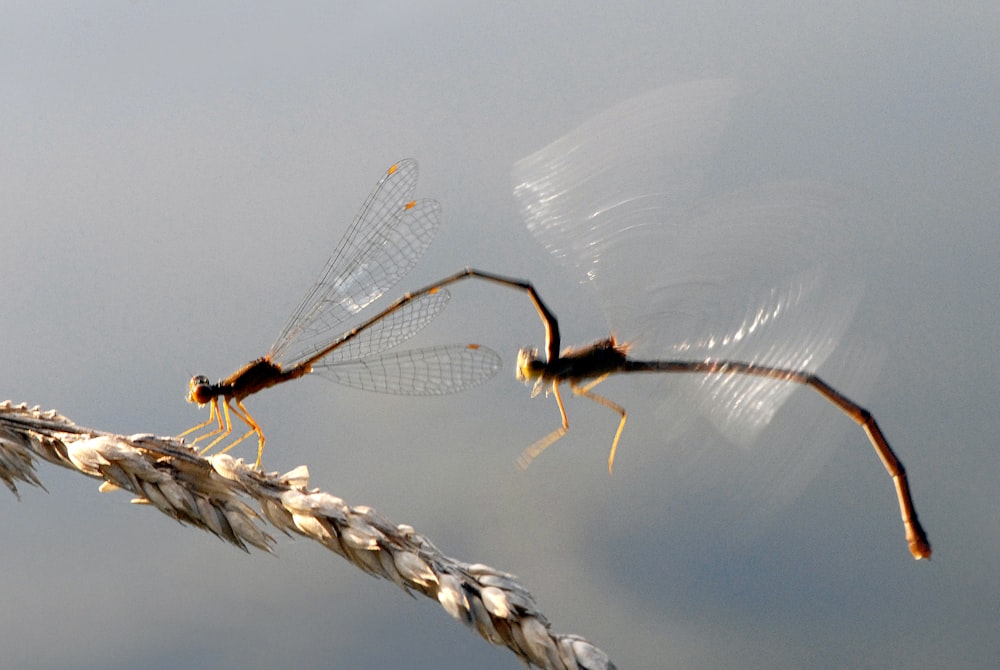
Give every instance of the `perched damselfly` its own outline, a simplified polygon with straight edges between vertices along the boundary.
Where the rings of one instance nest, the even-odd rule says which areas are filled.
[[[258,438],[256,468],[260,466],[265,440],[263,430],[242,403],[246,397],[269,387],[316,372],[339,383],[366,390],[397,394],[433,395],[457,392],[482,382],[498,372],[501,360],[495,352],[475,344],[458,344],[384,353],[424,327],[444,308],[450,297],[446,290],[428,290],[400,300],[347,332],[344,325],[398,282],[421,259],[440,223],[440,205],[432,199],[413,199],[417,178],[417,163],[406,159],[390,167],[374,188],[318,278],[299,305],[268,352],[215,384],[201,374],[191,378],[187,401],[210,407],[210,418],[180,434],[192,434],[214,423],[215,427],[194,439],[194,443],[214,437],[201,453],[211,450],[232,433],[231,412],[249,427],[247,431],[220,450],[226,452],[254,433]]]

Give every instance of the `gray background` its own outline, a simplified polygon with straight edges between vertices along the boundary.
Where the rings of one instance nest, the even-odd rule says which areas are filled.
[[[889,480],[860,431],[805,391],[796,393],[757,442],[814,460],[818,466],[786,476],[702,426],[667,441],[658,395],[669,381],[617,379],[600,387],[631,410],[613,478],[604,469],[614,416],[581,398],[567,400],[574,430],[523,474],[512,466],[518,453],[557,422],[556,407],[512,381],[512,354],[523,344],[540,342],[540,328],[521,297],[483,286],[459,286],[449,312],[418,337],[421,344],[467,339],[488,344],[506,357],[500,378],[472,392],[445,399],[381,397],[309,378],[249,400],[270,439],[265,464],[281,471],[307,462],[315,485],[419,528],[450,555],[515,572],[529,585],[557,631],[583,634],[623,667],[985,667],[1000,657],[997,494],[998,274],[1000,145],[998,15],[993,3],[866,3],[705,3],[659,7],[649,3],[547,3],[544,7],[467,3],[255,4],[12,3],[0,11],[0,312],[3,316],[0,397],[56,408],[83,425],[122,432],[178,433],[204,416],[182,400],[191,373],[222,377],[266,349],[383,169],[410,155],[421,162],[420,194],[441,199],[447,220],[438,240],[404,286],[413,288],[469,264],[532,278],[561,318],[568,344],[600,337],[608,329],[594,295],[574,281],[528,236],[511,194],[511,165],[612,104],[655,87],[706,77],[737,76],[751,91],[735,102],[731,130],[721,141],[710,190],[795,176],[849,182],[879,200],[878,253],[862,269],[867,288],[843,345],[819,371],[873,411],[909,470],[918,508],[935,548],[934,561],[915,563],[906,550]],[[46,488],[0,498],[3,665],[14,668],[517,667],[515,657],[467,632],[431,601],[410,599],[305,541],[281,541],[277,558],[243,553],[53,467],[42,466]],[[716,475],[685,479],[682,465],[694,462]]]

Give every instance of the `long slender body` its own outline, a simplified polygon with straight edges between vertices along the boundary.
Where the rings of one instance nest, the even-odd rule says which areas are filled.
[[[711,374],[737,374],[757,376],[809,386],[836,406],[856,423],[862,427],[894,483],[907,538],[911,552],[916,559],[931,558],[931,546],[919,522],[910,493],[906,472],[901,462],[892,450],[873,415],[866,409],[855,403],[814,374],[810,373],[732,361],[689,362],[685,361],[640,361],[626,360],[622,372],[681,372]]]
[[[254,433],[259,437],[256,467],[260,466],[265,440],[263,431],[241,401],[250,395],[317,370],[339,382],[367,390],[408,394],[442,394],[461,390],[489,378],[499,369],[500,359],[492,350],[476,345],[450,345],[383,354],[425,326],[443,309],[450,295],[445,290],[431,290],[403,299],[344,334],[341,326],[398,282],[423,255],[439,224],[440,207],[434,200],[412,198],[417,178],[416,161],[406,159],[390,167],[379,180],[313,286],[309,289],[269,352],[213,385],[204,375],[194,376],[189,383],[188,401],[210,407],[209,419],[180,434],[188,435],[215,423],[213,428],[192,441],[211,440],[201,453],[205,453],[232,433],[231,412],[249,427],[246,433],[221,450],[226,452]]]
[[[627,357],[627,349],[610,338],[536,366],[537,379],[551,383],[558,402],[563,422],[561,427],[535,445],[524,458],[525,464],[568,430],[568,423],[558,388],[559,383],[567,382],[576,394],[585,396],[616,411],[621,417],[609,457],[608,466],[611,472],[618,443],[626,421],[625,409],[603,397],[589,391],[612,373],[656,372],[712,374],[736,374],[763,377],[811,387],[855,422],[862,427],[894,482],[907,541],[915,559],[931,558],[931,547],[917,516],[910,492],[905,468],[892,450],[873,415],[812,373],[727,360],[714,361],[634,360]],[[590,380],[589,384],[580,387],[581,382]]]
[[[232,429],[230,412],[237,415],[250,429],[219,452],[228,451],[254,433],[258,435],[258,468],[266,440],[260,427],[243,405],[242,400],[253,394],[286,381],[301,377],[313,371],[313,367],[341,348],[360,337],[402,310],[434,296],[446,296],[445,287],[468,278],[474,278],[504,285],[527,292],[539,313],[549,317],[555,331],[546,334],[558,344],[558,325],[529,282],[468,268],[415,291],[405,294],[383,310],[287,369],[272,360],[270,355],[254,360],[227,377],[214,384],[205,376],[199,375],[191,379],[188,398],[190,402],[211,406],[209,419],[185,431],[181,436],[200,430],[215,422],[215,429],[198,437],[195,441],[215,437],[201,452],[206,453],[230,434]],[[481,371],[460,386],[468,386],[481,380],[489,370],[489,364],[496,355],[490,350],[475,344],[416,350],[416,354],[427,356],[437,354],[452,358],[463,355],[472,361],[468,369]],[[424,364],[433,359],[424,358]],[[435,393],[440,391],[430,390],[424,392]]]
[[[559,351],[560,335],[557,319],[544,303],[531,283],[473,269],[467,269],[434,284],[432,291],[468,277],[474,277],[526,292],[544,325],[546,334],[545,359],[539,358],[537,349],[525,348],[519,352],[516,370],[516,378],[527,383],[534,382],[533,397],[543,389],[555,396],[561,416],[561,425],[523,452],[518,462],[524,468],[539,454],[568,431],[569,425],[559,386],[567,382],[574,394],[584,396],[615,411],[621,417],[608,459],[608,468],[611,473],[617,448],[626,420],[626,409],[591,390],[611,374],[647,372],[713,374],[757,376],[810,387],[837,407],[863,429],[893,481],[909,548],[915,559],[929,559],[932,553],[930,544],[917,516],[903,465],[890,446],[872,414],[845,396],[814,374],[802,371],[728,360],[686,361],[678,360],[635,360],[628,357],[628,346],[617,342],[611,337],[581,348]]]
[[[647,372],[750,375],[810,386],[862,427],[893,480],[911,554],[918,560],[931,557],[931,546],[919,521],[912,499],[904,467],[893,451],[871,413],[843,395],[812,373],[727,360],[703,361],[654,360],[644,361],[629,359],[627,345],[608,338],[581,348],[559,351],[561,340],[558,321],[530,282],[471,268],[467,268],[406,295],[311,358],[316,361],[363,332],[373,324],[409,304],[440,292],[449,285],[471,278],[497,284],[525,292],[529,297],[545,328],[545,359],[539,358],[537,348],[524,348],[519,352],[515,373],[518,380],[534,384],[533,397],[544,389],[555,396],[561,417],[561,425],[523,452],[518,462],[524,468],[539,454],[568,431],[569,425],[559,386],[567,382],[574,394],[584,396],[615,411],[621,416],[607,464],[611,473],[617,448],[627,417],[625,408],[590,390],[611,374]],[[240,408],[239,400],[253,392],[307,373],[306,361],[292,369],[285,371],[261,358],[214,387],[230,392]]]
[[[231,433],[232,427],[230,411],[238,416],[250,429],[219,452],[227,452],[254,433],[258,435],[258,453],[255,467],[259,467],[266,439],[259,425],[242,403],[243,399],[262,390],[313,372],[313,368],[337,350],[363,335],[404,308],[423,298],[441,293],[441,285],[432,285],[413,293],[408,293],[388,307],[311,355],[286,369],[266,356],[254,360],[219,382],[212,384],[207,377],[200,375],[191,378],[188,400],[198,404],[211,406],[209,419],[184,432],[181,436],[197,431],[215,422],[216,429],[198,437],[194,442],[216,436],[200,453],[206,453]],[[499,357],[489,349],[476,344],[424,348],[372,358],[349,360],[347,364],[358,363],[363,369],[368,366],[404,370],[400,377],[408,377],[410,370],[405,364],[416,364],[436,372],[436,377],[422,380],[420,393],[435,394],[454,392],[478,383],[491,376],[499,368]],[[340,380],[345,383],[363,388],[393,391],[385,388],[376,388],[378,381]],[[398,388],[395,392],[404,393],[409,392]]]

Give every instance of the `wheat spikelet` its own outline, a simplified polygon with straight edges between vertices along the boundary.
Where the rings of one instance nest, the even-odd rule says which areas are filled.
[[[250,546],[269,552],[276,540],[262,529],[265,520],[283,533],[300,535],[316,541],[368,573],[391,581],[408,593],[416,592],[438,601],[447,613],[493,644],[507,646],[526,664],[554,670],[591,670],[615,668],[606,654],[579,636],[555,634],[528,590],[512,575],[481,564],[470,564],[448,557],[410,526],[394,524],[369,506],[352,507],[332,494],[308,488],[308,469],[303,465],[283,475],[260,473],[224,453],[205,459],[178,440],[145,434],[124,436],[79,427],[58,413],[0,402],[0,478],[16,496],[18,482],[43,487],[34,469],[38,458],[102,480],[101,490],[124,489],[135,495],[133,502],[150,505],[182,523],[197,526],[248,552]],[[256,503],[258,514],[247,501]]]

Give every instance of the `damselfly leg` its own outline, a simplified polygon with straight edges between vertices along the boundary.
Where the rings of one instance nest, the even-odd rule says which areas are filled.
[[[201,453],[211,450],[231,435],[234,415],[250,429],[220,451],[226,452],[255,433],[258,438],[256,467],[260,466],[265,440],[263,430],[244,405],[243,399],[264,389],[315,371],[340,383],[367,390],[400,394],[440,394],[457,392],[488,379],[498,371],[501,359],[488,348],[473,344],[461,344],[385,353],[423,328],[446,306],[450,296],[446,290],[429,290],[396,303],[345,333],[344,325],[393,286],[419,261],[439,226],[440,206],[434,200],[413,198],[417,177],[416,161],[405,160],[391,166],[377,184],[316,281],[301,302],[268,353],[215,384],[200,374],[190,379],[188,401],[210,407],[209,419],[180,434],[185,436],[212,426],[210,430],[194,438],[193,443],[210,440]]]

